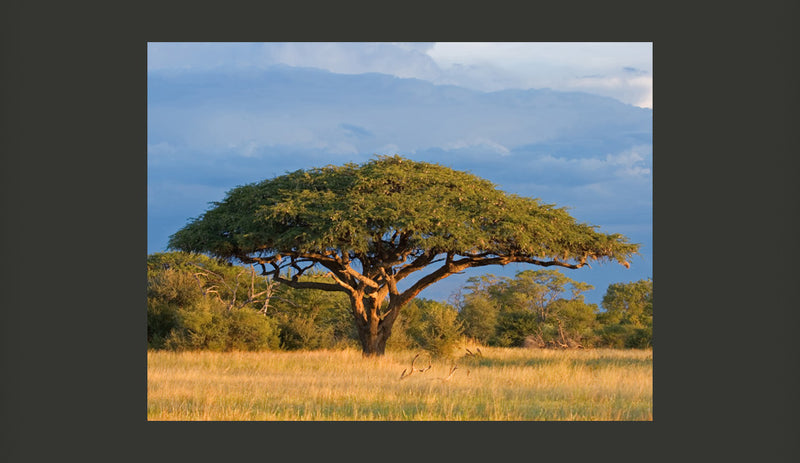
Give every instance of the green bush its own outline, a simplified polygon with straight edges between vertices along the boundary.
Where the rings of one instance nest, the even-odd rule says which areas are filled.
[[[537,313],[524,310],[509,310],[499,313],[496,335],[492,340],[491,344],[502,347],[520,347],[524,345],[525,338],[531,335],[538,334],[540,330]]]
[[[644,327],[642,328],[634,328],[632,332],[626,340],[625,347],[632,348],[652,348],[652,327]]]
[[[458,319],[458,313],[454,307],[441,302],[424,299],[415,299],[409,305],[415,304],[418,310],[419,316],[418,322],[408,326],[408,333],[419,347],[426,350],[435,356],[446,357],[451,355],[463,338],[463,325]]]
[[[177,328],[179,321],[179,317],[177,307],[148,297],[147,306],[147,344],[149,349],[164,349],[165,343],[173,329]]]
[[[480,293],[470,293],[464,299],[458,318],[462,323],[464,327],[464,335],[482,344],[488,344],[495,336],[497,329],[499,309],[496,304],[488,297]]]
[[[418,305],[412,301],[403,308],[398,318],[393,325],[391,335],[387,341],[386,350],[405,350],[420,349],[420,346],[412,335],[412,333],[421,322],[421,313]]]
[[[174,350],[204,350],[221,351],[225,350],[227,338],[227,327],[223,315],[226,309],[216,299],[204,298],[188,307],[178,308],[178,324],[172,331],[165,344],[166,348]]]
[[[252,351],[277,349],[279,345],[278,329],[274,321],[255,311],[245,308],[228,310],[226,306],[216,299],[203,298],[191,306],[177,310],[177,322],[164,343],[165,348],[175,350],[196,350],[229,351],[235,350]]]
[[[282,313],[278,318],[278,323],[280,331],[281,348],[290,350],[332,348],[337,344],[334,336],[333,327],[329,326],[323,326],[317,323],[315,319],[306,315],[298,314],[287,315]]]
[[[159,302],[177,306],[185,306],[194,302],[203,297],[203,292],[200,286],[190,272],[174,268],[166,268],[161,271],[149,272],[147,293],[148,297]]]
[[[635,329],[633,326],[621,324],[609,324],[607,325],[602,325],[598,331],[600,345],[604,347],[615,348],[625,348],[628,344],[628,339],[632,337]]]
[[[251,309],[242,308],[231,310],[225,314],[228,324],[227,340],[226,350],[254,351],[263,350],[277,350],[280,346],[277,323],[262,314]]]

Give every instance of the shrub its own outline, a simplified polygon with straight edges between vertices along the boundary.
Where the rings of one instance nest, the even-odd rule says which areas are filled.
[[[176,307],[160,301],[148,298],[147,305],[147,344],[149,349],[161,349],[165,347],[165,343],[171,332],[178,326],[179,320],[179,315]]]
[[[228,322],[227,341],[226,349],[231,350],[245,350],[249,351],[266,350],[277,350],[280,346],[279,331],[276,322],[260,313],[250,309],[242,308],[231,310],[225,314]]]
[[[420,331],[421,317],[420,307],[413,301],[404,307],[398,318],[392,328],[392,333],[387,342],[386,347],[387,350],[403,350],[418,349],[422,348],[412,334],[416,331]]]
[[[288,350],[314,349],[327,348],[333,347],[336,344],[333,332],[333,327],[329,326],[322,326],[317,323],[314,318],[305,315],[297,314],[289,315],[285,314],[281,314],[278,319],[280,333],[281,347]]]
[[[215,351],[226,350],[227,327],[222,315],[226,309],[215,299],[205,298],[188,307],[178,309],[178,322],[164,345],[169,349],[176,350],[198,350],[203,349]]]
[[[203,293],[199,284],[189,272],[173,268],[167,268],[162,271],[154,272],[149,272],[147,294],[149,298],[160,302],[177,306],[185,306],[203,298]]]
[[[423,299],[413,300],[409,305],[414,304],[419,308],[420,319],[418,323],[409,327],[408,331],[410,335],[420,347],[428,351],[435,356],[449,356],[458,346],[463,336],[463,328],[461,323],[458,319],[458,313],[454,307],[441,302]]]
[[[492,344],[502,347],[518,347],[523,346],[527,337],[533,335],[542,336],[540,329],[536,313],[524,310],[510,310],[501,312],[498,318],[497,331]]]
[[[622,348],[626,347],[628,337],[631,336],[633,329],[630,325],[612,324],[608,325],[603,325],[598,332],[600,339],[601,346],[612,348]]]
[[[652,327],[644,327],[642,328],[634,328],[632,332],[626,340],[625,346],[631,348],[652,348]]]
[[[464,334],[480,343],[486,344],[495,336],[497,328],[499,310],[496,304],[487,297],[479,293],[471,293],[466,296],[458,316],[464,327]]]
[[[177,323],[164,343],[164,347],[174,350],[207,350],[216,351],[249,350],[249,351],[275,349],[279,347],[278,329],[274,321],[255,311],[245,308],[228,310],[224,304],[213,298],[204,298],[189,307],[178,309]]]

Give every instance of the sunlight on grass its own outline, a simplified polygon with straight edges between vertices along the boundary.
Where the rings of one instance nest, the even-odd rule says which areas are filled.
[[[334,351],[234,353],[148,351],[148,383],[147,416],[149,420],[336,420],[626,420],[652,420],[652,350],[590,350],[568,351],[486,348],[482,357],[461,357],[454,360],[434,359],[429,370],[400,379],[401,372],[409,367],[416,352],[388,352],[384,358],[364,358],[355,350]],[[447,381],[452,365],[458,367]]]

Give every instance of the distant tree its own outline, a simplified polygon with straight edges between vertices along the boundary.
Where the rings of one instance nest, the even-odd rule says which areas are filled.
[[[641,348],[652,347],[653,303],[653,284],[652,279],[645,279],[634,282],[626,283],[616,283],[609,285],[601,304],[604,310],[598,316],[598,320],[602,325],[598,331],[604,343],[611,347],[632,347]]]
[[[397,156],[380,157],[360,165],[352,164],[297,171],[265,181],[233,188],[222,201],[175,233],[168,242],[171,249],[202,253],[221,258],[261,266],[262,274],[293,288],[343,292],[348,296],[364,355],[382,355],[401,309],[425,288],[446,277],[474,267],[520,263],[578,269],[592,261],[616,261],[626,266],[639,247],[620,234],[602,234],[590,225],[578,223],[565,210],[528,198],[506,194],[484,179],[435,164],[416,162]],[[329,282],[304,281],[298,277],[318,265],[326,269]],[[429,268],[422,277],[400,289],[406,277]]]
[[[601,317],[606,324],[624,324],[639,327],[651,326],[653,314],[653,283],[651,279],[644,279],[635,282],[625,283],[614,283],[609,285],[601,303],[604,311]]]
[[[517,273],[514,279],[507,278],[503,280],[500,289],[504,303],[508,306],[513,306],[534,313],[538,321],[542,323],[549,321],[556,306],[554,302],[568,295],[573,299],[579,296],[581,292],[592,289],[591,285],[573,280],[554,270],[525,270]]]
[[[499,313],[499,307],[497,303],[484,293],[477,292],[464,295],[459,313],[459,317],[464,327],[464,334],[468,337],[482,344],[488,344],[495,334],[497,326]]]
[[[476,339],[500,346],[521,346],[529,342],[539,346],[564,347],[587,346],[592,344],[594,334],[596,305],[585,303],[582,293],[593,288],[586,283],[575,281],[554,270],[520,271],[512,278],[489,275],[471,278],[467,287],[468,292],[461,299],[461,318],[465,323],[465,333],[470,336],[479,327],[480,335]]]

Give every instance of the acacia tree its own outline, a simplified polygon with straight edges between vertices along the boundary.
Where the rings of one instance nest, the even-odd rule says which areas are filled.
[[[639,247],[620,234],[602,234],[594,226],[578,223],[565,210],[533,199],[504,193],[487,180],[436,164],[411,161],[396,155],[378,157],[366,163],[301,170],[229,190],[225,198],[171,236],[168,247],[261,266],[263,274],[294,288],[345,292],[348,296],[364,355],[381,355],[402,307],[432,283],[472,267],[521,263],[578,269],[592,261],[616,261],[626,266]],[[327,270],[328,282],[302,280],[298,278],[309,269],[320,266]],[[414,274],[423,276],[407,281]]]

